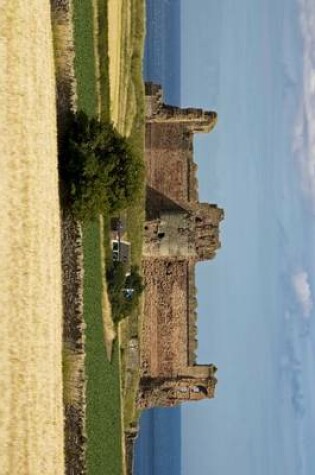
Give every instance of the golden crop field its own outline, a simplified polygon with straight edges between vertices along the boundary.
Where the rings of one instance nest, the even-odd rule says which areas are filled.
[[[55,87],[49,0],[0,0],[0,155],[1,159],[0,182],[0,406],[0,474],[47,475],[64,473],[63,453],[62,370],[61,366],[62,342],[60,231],[58,193],[56,134]]]

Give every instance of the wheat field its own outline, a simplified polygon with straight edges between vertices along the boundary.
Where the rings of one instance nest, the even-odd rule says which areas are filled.
[[[49,0],[0,0],[0,158],[1,162],[0,183],[0,412],[0,473],[4,475],[47,475],[64,473],[61,350],[62,329],[61,320],[61,271],[56,136],[55,88]]]

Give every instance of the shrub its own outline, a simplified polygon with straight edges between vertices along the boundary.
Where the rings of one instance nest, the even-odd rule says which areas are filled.
[[[126,275],[126,265],[120,262],[113,262],[112,266],[107,270],[106,277],[107,278],[109,295],[112,309],[112,315],[114,322],[118,322],[122,319],[131,314],[131,313],[138,305],[140,296],[144,289],[143,280],[136,267],[132,267],[130,273]],[[131,288],[133,292],[130,292]]]
[[[62,138],[59,149],[59,166],[64,202],[71,207],[71,211],[78,220],[91,220],[103,212],[117,212],[129,206],[138,197],[144,177],[144,167],[142,161],[134,154],[128,141],[117,132],[110,122],[102,122],[94,118],[90,119],[82,111],[72,117],[66,132]]]

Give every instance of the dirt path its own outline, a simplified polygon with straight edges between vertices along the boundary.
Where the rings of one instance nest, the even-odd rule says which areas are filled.
[[[1,162],[0,185],[0,342],[0,474],[38,475],[64,473],[63,454],[63,418],[62,403],[61,338],[62,334],[60,234],[57,170],[55,91],[49,0],[0,0],[0,148]]]

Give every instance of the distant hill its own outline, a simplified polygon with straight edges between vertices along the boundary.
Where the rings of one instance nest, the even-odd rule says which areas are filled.
[[[181,84],[180,76],[181,66],[180,62],[181,52],[181,32],[180,28],[181,10],[181,4],[180,0],[147,0],[147,31],[145,48],[144,75],[146,81],[151,81],[161,84],[164,90],[166,102],[173,105],[179,105]]]

